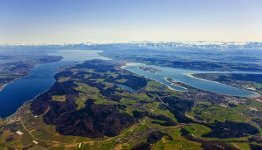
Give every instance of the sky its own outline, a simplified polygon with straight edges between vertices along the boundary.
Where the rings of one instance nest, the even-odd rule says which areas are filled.
[[[55,43],[65,43],[70,42],[74,43],[83,42],[117,42],[140,41],[233,41],[238,42],[255,41],[262,42],[262,0],[0,0],[0,44],[10,44]]]

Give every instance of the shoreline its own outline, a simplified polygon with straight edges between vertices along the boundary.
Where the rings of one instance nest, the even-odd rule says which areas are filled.
[[[39,65],[44,64],[55,63],[55,62],[57,63],[62,61],[62,59],[59,59],[61,60],[49,62],[36,64],[30,69],[30,72],[26,75],[15,79],[5,84],[0,88],[0,92],[2,92],[4,89],[5,88],[9,85],[16,81],[17,80],[24,79],[30,76],[32,71],[38,67]],[[38,94],[34,97],[32,99],[26,100],[20,105],[22,106],[17,107],[16,111],[7,116],[4,117],[0,116],[0,119],[4,120],[9,118],[13,116],[17,111],[27,103],[32,101],[40,95],[46,92],[52,88],[53,84],[52,85],[52,86],[44,91]],[[57,74],[59,71],[59,67],[58,67],[56,72],[53,74],[53,78],[56,79],[54,78],[55,74]]]
[[[194,74],[206,74],[204,73],[184,73],[184,75],[188,76],[188,77],[196,79],[201,80],[212,82],[220,84],[225,84],[217,81],[209,80],[201,78],[195,77]],[[244,88],[236,87],[232,86],[232,87],[237,88],[244,90],[246,90],[253,93],[253,94],[246,97],[247,98],[256,99],[261,97],[261,95],[259,93],[252,91],[249,90]],[[232,85],[227,84],[230,86]]]
[[[41,92],[31,99],[27,100],[24,101],[21,106],[18,107],[15,112],[5,117],[2,117],[0,116],[1,119],[7,119],[11,117],[22,107],[26,104],[33,101],[39,96],[42,94],[43,94],[51,89],[54,84],[56,81],[56,79],[55,82],[50,86],[52,87],[50,87],[42,92]],[[58,67],[56,72],[54,73],[52,77],[55,79],[55,76],[59,71],[59,67]],[[30,76],[30,74],[22,78],[18,78],[20,79],[27,78],[25,77]],[[60,60],[61,61],[56,61],[58,62],[62,61]],[[37,67],[36,65],[35,69]],[[54,62],[49,62],[52,63]],[[13,80],[12,82],[14,82]]]
[[[23,78],[18,78],[5,85],[6,86],[15,81],[16,80],[25,78],[31,75],[31,71],[36,68],[38,67],[38,65],[51,63],[66,62],[71,62],[71,64],[66,64],[58,67],[52,76],[54,79],[55,80],[53,84],[48,88],[42,92],[41,92],[31,99],[27,100],[24,101],[21,106],[19,106],[16,110],[16,111],[9,115],[5,117],[1,117],[0,115],[0,119],[4,120],[9,118],[13,116],[19,109],[29,102],[31,102],[37,98],[37,97],[46,92],[50,90],[55,83],[56,82],[55,77],[56,74],[60,71],[60,67],[67,66],[75,65],[76,64],[75,61],[63,61],[64,57],[62,55],[62,58],[58,60],[44,63],[35,64],[34,66],[27,75],[22,77]],[[82,61],[77,62],[79,63],[82,63],[86,60]],[[1,88],[0,91],[1,93]]]
[[[189,72],[182,73],[183,75],[193,79],[205,81],[210,82],[217,84],[228,86],[241,90],[244,90],[250,93],[247,94],[242,96],[240,95],[235,95],[219,93],[220,92],[211,91],[209,92],[213,92],[219,94],[238,97],[243,97],[252,99],[256,99],[261,97],[262,96],[258,93],[253,91],[248,90],[248,89],[236,87],[231,85],[222,83],[217,81],[209,80],[201,78],[195,77],[194,74],[198,74],[199,73],[201,74],[201,72],[192,72],[193,71]],[[130,66],[134,66],[135,67],[140,66],[140,63],[137,63],[129,62],[127,63],[125,64],[127,65],[122,66],[122,68],[127,70],[126,68]],[[169,85],[167,85],[159,81],[156,82],[158,82],[165,85],[170,89],[176,91],[181,92],[181,90],[177,90],[173,88]],[[165,82],[166,81],[170,83],[175,86],[178,86],[170,82],[165,78]],[[203,73],[205,73],[204,71]],[[179,87],[181,87],[180,85]],[[208,89],[207,91],[209,91]],[[182,91],[183,93],[183,90]]]
[[[16,114],[17,111],[27,103],[31,102],[37,98],[37,97],[46,92],[50,90],[54,84],[51,86],[51,87],[40,93],[35,96],[34,98],[24,101],[21,106],[18,107],[15,112],[5,117],[2,117],[0,116],[1,119],[7,119],[11,117],[15,114]],[[22,79],[27,77],[28,76],[30,75],[27,75],[27,76],[20,78],[18,79]],[[53,76],[54,79],[55,74],[59,72],[58,71],[56,72],[55,73]],[[9,85],[11,83],[10,81]],[[12,81],[13,82],[16,80]],[[1,89],[0,91],[1,93]]]
[[[185,91],[175,89],[170,86],[165,84],[160,81],[153,79],[151,79],[148,77],[137,74],[140,76],[141,76],[149,80],[151,80],[159,83],[165,86],[169,89],[175,92],[187,92]],[[135,73],[125,68],[132,66],[131,67],[133,66],[136,67],[139,67],[137,66],[141,64],[140,63],[134,63],[126,62],[128,63],[123,63],[125,64],[120,67],[120,68],[135,74],[137,73]],[[142,66],[143,64],[141,62]],[[184,88],[183,86],[182,88]]]
[[[167,85],[165,85],[171,88],[171,89],[179,92],[187,92],[188,89],[186,87],[183,87],[183,86],[179,85],[179,82],[174,81],[174,82],[168,80],[169,79],[168,77],[165,77],[164,80],[172,84],[173,86],[176,86],[184,89],[184,90],[177,90],[177,89],[174,89],[171,87]],[[171,79],[171,78],[170,78]],[[172,79],[173,80],[173,79]]]
[[[42,62],[34,64],[33,63],[33,67],[29,69],[29,71],[26,75],[16,78],[15,79],[4,84],[2,84],[4,85],[0,87],[0,92],[7,86],[12,83],[19,79],[22,79],[27,77],[30,76],[31,72],[32,71],[37,68],[38,65],[51,63],[58,62],[62,61],[63,58],[60,59],[55,61],[46,62]]]
[[[7,83],[3,84],[0,88],[0,93],[6,86],[10,83]]]
[[[25,78],[30,75],[28,73],[27,75],[19,77],[20,78],[15,78],[15,79],[6,83],[1,87],[0,88],[0,92],[1,92],[10,84],[11,84],[17,80]],[[33,67],[32,69],[34,69]],[[31,69],[30,68],[30,70],[31,70]]]
[[[195,77],[194,74],[205,74],[203,73],[183,73],[185,76],[196,79],[206,81],[212,82],[220,84],[224,84],[216,81],[210,80],[209,80],[201,78]]]

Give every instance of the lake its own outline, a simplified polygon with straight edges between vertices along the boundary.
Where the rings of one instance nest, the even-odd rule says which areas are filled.
[[[260,95],[259,94],[243,89],[241,89],[227,85],[220,83],[212,81],[196,78],[191,75],[193,73],[213,73],[215,72],[207,71],[197,71],[180,69],[167,67],[164,67],[149,65],[138,63],[129,63],[125,66],[121,68],[123,68],[127,70],[145,77],[159,82],[166,85],[171,89],[179,91],[183,91],[187,90],[185,88],[180,86],[174,85],[170,82],[165,79],[170,78],[174,80],[202,90],[209,91],[221,94],[233,96],[248,97],[257,97]],[[157,70],[162,70],[160,71],[154,72],[146,71],[140,68],[143,66],[149,68],[153,68]],[[236,71],[232,73],[250,73],[252,72],[242,72],[244,71],[238,72]],[[217,72],[216,70],[216,73],[230,73],[232,72]]]
[[[62,61],[50,63],[36,65],[36,67],[31,71],[29,75],[23,78],[18,79],[10,83],[4,87],[2,91],[0,91],[0,117],[3,118],[8,116],[12,114],[25,102],[34,98],[38,95],[48,90],[53,85],[55,81],[54,76],[60,66],[61,67],[67,65],[72,65],[75,63],[79,63],[85,60],[100,59],[108,60],[110,59],[99,55],[101,51],[81,50],[60,50],[49,54],[52,55],[63,56]]]

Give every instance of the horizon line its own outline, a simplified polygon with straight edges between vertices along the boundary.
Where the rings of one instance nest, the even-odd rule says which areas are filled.
[[[191,41],[185,41],[187,40],[181,41],[178,40],[174,41],[161,41],[145,40],[143,41],[117,41],[99,42],[100,41],[94,42],[89,42],[91,41],[83,42],[45,42],[47,43],[41,42],[23,43],[0,43],[0,46],[29,46],[54,45],[72,45],[83,44],[92,45],[96,44],[100,45],[105,44],[125,44],[134,43],[132,44],[138,43],[136,44],[143,43],[180,43],[190,44],[198,43],[202,43],[203,45],[208,44],[231,44],[236,43],[240,44],[257,43],[262,43],[262,41],[216,41],[218,40],[210,41],[201,40]]]

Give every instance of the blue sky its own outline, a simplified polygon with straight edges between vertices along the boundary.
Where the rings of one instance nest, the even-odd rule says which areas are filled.
[[[143,41],[147,40],[158,41],[197,41],[201,40],[210,41],[262,41],[262,0],[0,0],[0,43],[52,43],[75,42],[106,42],[129,41]]]

